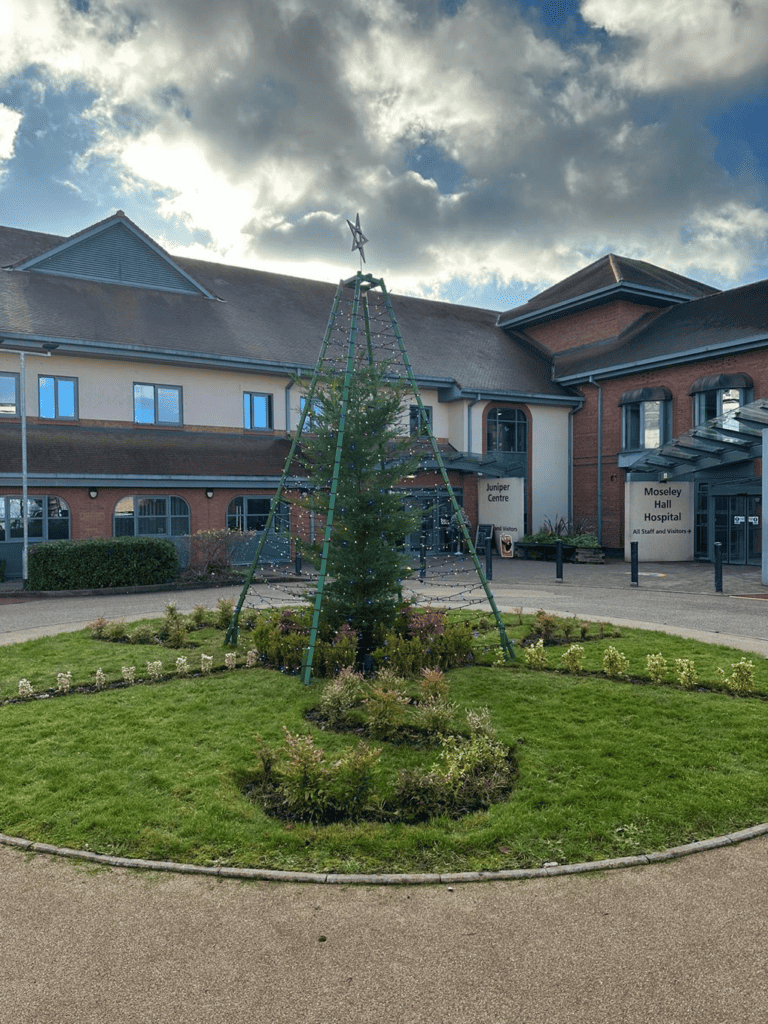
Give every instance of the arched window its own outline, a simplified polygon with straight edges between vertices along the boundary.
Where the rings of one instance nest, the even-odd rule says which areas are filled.
[[[528,425],[526,416],[523,410],[494,407],[488,410],[486,421],[486,450],[502,452],[523,453],[527,452],[527,445]]]
[[[117,537],[122,536],[182,536],[190,534],[190,519],[189,506],[185,500],[176,496],[132,496],[122,498],[116,503],[113,520],[113,535]]]
[[[27,497],[27,531],[29,540],[47,540],[70,539],[70,510],[63,500],[55,496]],[[24,526],[22,512],[22,496],[0,496],[0,541],[23,541]]]

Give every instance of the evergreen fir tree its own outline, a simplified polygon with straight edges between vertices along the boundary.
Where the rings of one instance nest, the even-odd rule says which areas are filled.
[[[387,378],[387,365],[369,362],[361,353],[353,374],[347,404],[337,490],[328,555],[327,578],[323,596],[323,622],[335,631],[345,622],[358,633],[360,658],[373,649],[376,626],[391,626],[401,599],[400,581],[411,573],[411,559],[403,544],[420,523],[421,514],[405,507],[402,492],[392,488],[418,466],[418,455],[413,455],[411,439],[403,436],[403,388]],[[339,429],[342,422],[343,374],[326,374],[317,384],[311,417],[302,434],[302,458],[312,490],[309,498],[301,504],[320,514],[323,528],[327,520]],[[311,549],[315,560],[319,559],[322,548],[322,528],[318,542]]]

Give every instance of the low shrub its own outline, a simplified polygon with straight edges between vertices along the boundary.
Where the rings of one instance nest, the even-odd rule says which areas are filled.
[[[127,587],[168,583],[179,576],[179,562],[177,550],[171,540],[139,537],[78,540],[59,540],[35,544],[30,548],[29,563],[28,590],[42,590],[102,589],[109,587]]]
[[[611,645],[605,650],[603,660],[603,670],[608,677],[615,679],[620,677],[628,672],[629,666],[629,662],[625,655],[620,652]]]
[[[731,663],[732,674],[728,677],[722,668],[718,668],[719,683],[730,692],[739,695],[746,695],[754,692],[754,663],[742,657],[739,662]]]

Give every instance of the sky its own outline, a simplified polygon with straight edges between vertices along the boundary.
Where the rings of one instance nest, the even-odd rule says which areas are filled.
[[[365,269],[385,279],[389,290],[495,309],[509,309],[610,251],[643,260],[725,289],[768,277],[768,0],[487,0],[3,0],[0,4],[0,224],[67,236],[121,210],[171,253],[335,282],[359,268],[347,222],[359,214],[367,243]]]

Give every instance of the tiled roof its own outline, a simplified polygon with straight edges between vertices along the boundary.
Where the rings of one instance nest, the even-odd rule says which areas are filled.
[[[30,475],[88,476],[173,478],[179,487],[179,477],[203,478],[226,477],[280,477],[291,444],[286,436],[140,428],[129,426],[124,428],[87,426],[78,424],[30,423],[28,427],[28,463]],[[21,474],[20,424],[12,421],[0,423],[0,450],[4,451],[0,473]]]
[[[526,322],[546,319],[550,315],[563,315],[564,312],[586,304],[594,305],[602,298],[606,301],[624,298],[653,304],[683,301],[717,293],[717,289],[648,263],[612,254],[608,254],[560,282],[540,293],[523,305],[499,314],[499,324]]]
[[[93,346],[122,347],[124,358],[158,358],[158,349],[173,359],[265,364],[264,368],[313,367],[317,359],[336,289],[336,285],[204,261],[174,257],[175,263],[217,298],[213,299],[26,271],[0,271],[0,335],[59,340],[64,353],[67,339]],[[468,390],[564,397],[568,394],[552,381],[548,361],[496,326],[496,312],[391,294],[394,310],[414,372],[420,379],[431,378]],[[20,262],[60,244],[63,239],[0,227],[0,263],[5,266]]]
[[[554,372],[557,379],[570,379],[592,373],[628,372],[627,367],[639,368],[714,355],[734,348],[768,344],[768,279],[675,306],[656,315],[644,317],[614,338],[557,353],[553,358]]]

